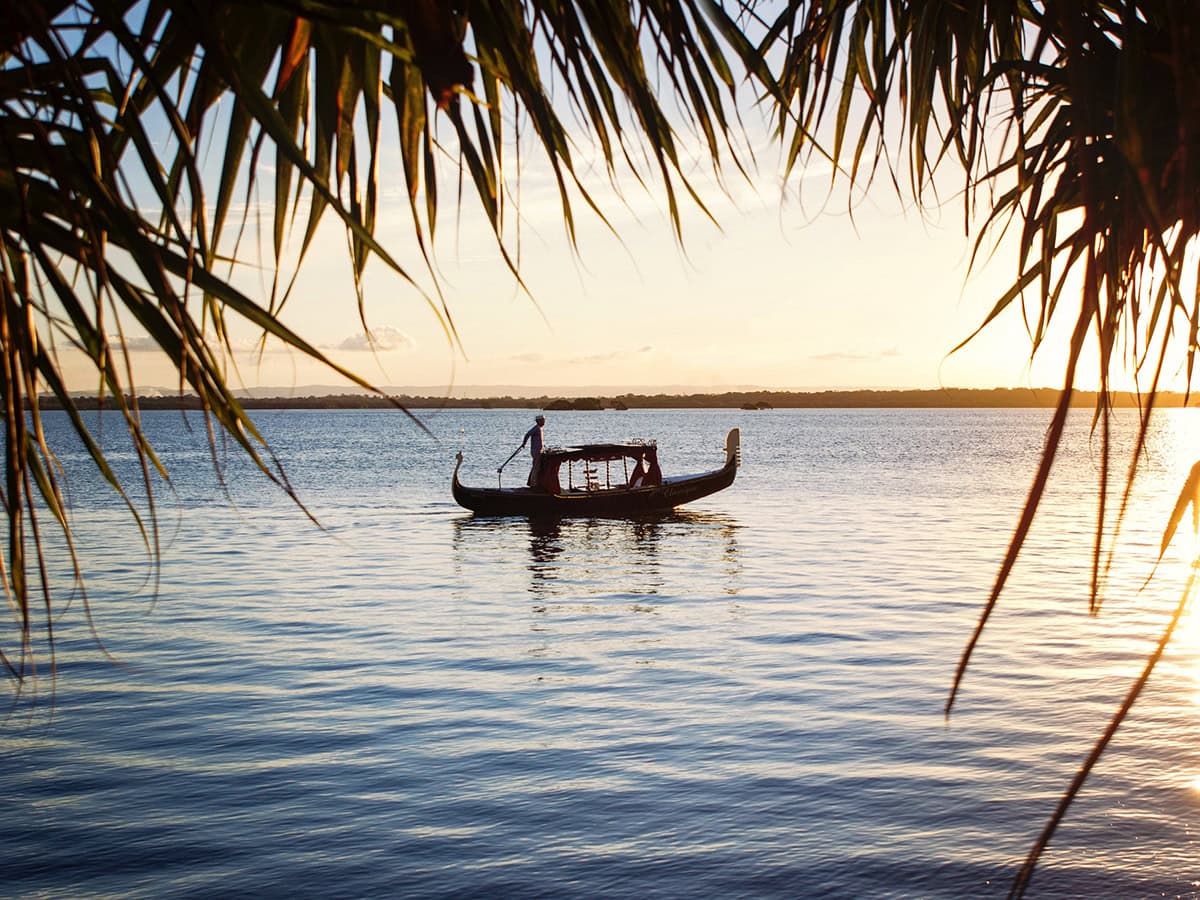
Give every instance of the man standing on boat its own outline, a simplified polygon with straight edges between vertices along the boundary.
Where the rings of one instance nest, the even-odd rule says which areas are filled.
[[[531,468],[527,482],[528,486],[532,488],[537,486],[541,468],[541,458],[543,446],[543,430],[545,418],[540,414],[535,417],[535,425],[526,432],[521,446],[522,448],[528,443],[530,447],[531,459]]]

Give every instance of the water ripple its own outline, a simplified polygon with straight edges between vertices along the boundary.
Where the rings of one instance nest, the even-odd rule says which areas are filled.
[[[1156,460],[1128,522],[1101,616],[1087,614],[1095,471],[1084,422],[1076,423],[1044,511],[965,680],[954,716],[943,718],[945,694],[1012,530],[1044,432],[1043,411],[832,411],[578,413],[554,418],[563,440],[657,435],[665,468],[697,472],[719,458],[719,437],[741,424],[746,464],[733,488],[676,515],[650,521],[473,519],[448,500],[449,461],[385,412],[260,413],[264,427],[323,531],[231,459],[228,499],[203,463],[208,451],[168,413],[147,417],[176,485],[156,603],[149,602],[145,549],[102,486],[76,481],[73,512],[98,629],[117,664],[98,651],[78,600],[57,624],[59,677],[40,680],[41,704],[10,719],[0,770],[4,893],[21,897],[394,896],[1002,897],[1024,853],[1162,629],[1188,567],[1174,548],[1151,588],[1139,594],[1173,488],[1193,460],[1171,451],[1192,420],[1165,415],[1153,439]],[[1034,883],[1036,897],[1194,895],[1197,875],[1191,823],[1200,812],[1199,627],[1188,625],[1056,837]],[[476,482],[527,417],[521,411],[440,411],[432,423],[463,445]],[[55,436],[69,472],[87,461],[62,433]]]

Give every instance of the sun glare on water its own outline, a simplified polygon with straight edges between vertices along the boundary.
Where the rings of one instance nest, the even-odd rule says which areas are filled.
[[[1183,668],[1182,676],[1190,681],[1183,690],[1192,698],[1192,714],[1200,719],[1200,610],[1195,598],[1200,589],[1200,537],[1197,533],[1196,522],[1197,508],[1194,502],[1192,506],[1184,510],[1166,555],[1174,555],[1180,567],[1190,567],[1189,577],[1183,576],[1179,579],[1190,586],[1190,598],[1172,640],[1173,650],[1193,662]],[[1186,489],[1188,477],[1200,459],[1200,410],[1170,410],[1168,446],[1171,459],[1164,461],[1166,468],[1162,489],[1165,493],[1161,506],[1163,516],[1169,516],[1174,509],[1181,491]],[[1190,778],[1188,784],[1193,794],[1200,794],[1200,772]]]
[[[1162,422],[1161,468],[1157,474],[1155,491],[1159,493],[1154,514],[1161,517],[1160,529],[1165,527],[1181,491],[1186,488],[1193,468],[1200,464],[1200,409],[1171,409],[1160,415]],[[1194,505],[1183,511],[1171,542],[1175,554],[1179,559],[1191,562],[1200,558],[1200,535],[1197,527],[1200,508]]]
[[[1193,732],[1200,719],[1200,605],[1195,600],[1200,591],[1200,538],[1197,534],[1194,503],[1179,509],[1180,495],[1198,496],[1200,485],[1189,482],[1200,457],[1200,409],[1163,408],[1155,411],[1143,456],[1139,461],[1135,490],[1125,508],[1117,557],[1121,575],[1113,577],[1114,596],[1127,596],[1144,611],[1138,627],[1147,629],[1143,636],[1155,640],[1187,590],[1187,602],[1153,679],[1155,686],[1140,702],[1153,705],[1152,697],[1172,696],[1176,705],[1170,716],[1175,728]],[[1200,797],[1200,767],[1194,754],[1183,752],[1173,760],[1178,767],[1171,780],[1194,798]],[[1133,450],[1139,420],[1122,415],[1121,439],[1127,452]],[[1173,517],[1177,517],[1169,542],[1159,550]]]

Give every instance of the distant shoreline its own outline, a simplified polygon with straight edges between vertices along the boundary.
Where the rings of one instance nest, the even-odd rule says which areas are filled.
[[[617,409],[651,409],[726,408],[751,410],[817,408],[1048,408],[1058,404],[1058,389],[1008,388],[982,389],[946,388],[917,390],[736,391],[717,393],[674,394],[625,394],[597,397],[565,397],[549,395],[538,397],[517,397],[451,398],[432,396],[345,394],[297,397],[249,397],[238,400],[245,409],[392,409],[399,407],[415,410],[442,409],[535,409],[553,411]],[[195,395],[184,395],[138,397],[137,406],[142,410],[167,409],[176,411],[202,408]],[[1200,406],[1200,399],[1175,392],[1160,394],[1156,401],[1158,407]],[[1072,407],[1094,408],[1097,395],[1095,391],[1079,391],[1072,398]],[[113,408],[110,397],[101,404],[96,397],[74,397],[78,409]],[[1113,406],[1137,407],[1138,396],[1128,393],[1113,394]],[[57,398],[44,396],[38,401],[41,410],[61,409]]]

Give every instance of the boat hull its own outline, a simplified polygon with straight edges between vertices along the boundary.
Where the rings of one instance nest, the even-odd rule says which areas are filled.
[[[452,484],[453,496],[457,503],[479,515],[494,516],[532,516],[559,517],[582,516],[627,517],[664,512],[721,490],[733,483],[737,470],[737,459],[730,459],[722,469],[698,475],[664,479],[661,485],[593,491],[573,491],[553,493],[526,488],[494,489],[469,487],[460,483],[456,466]]]

